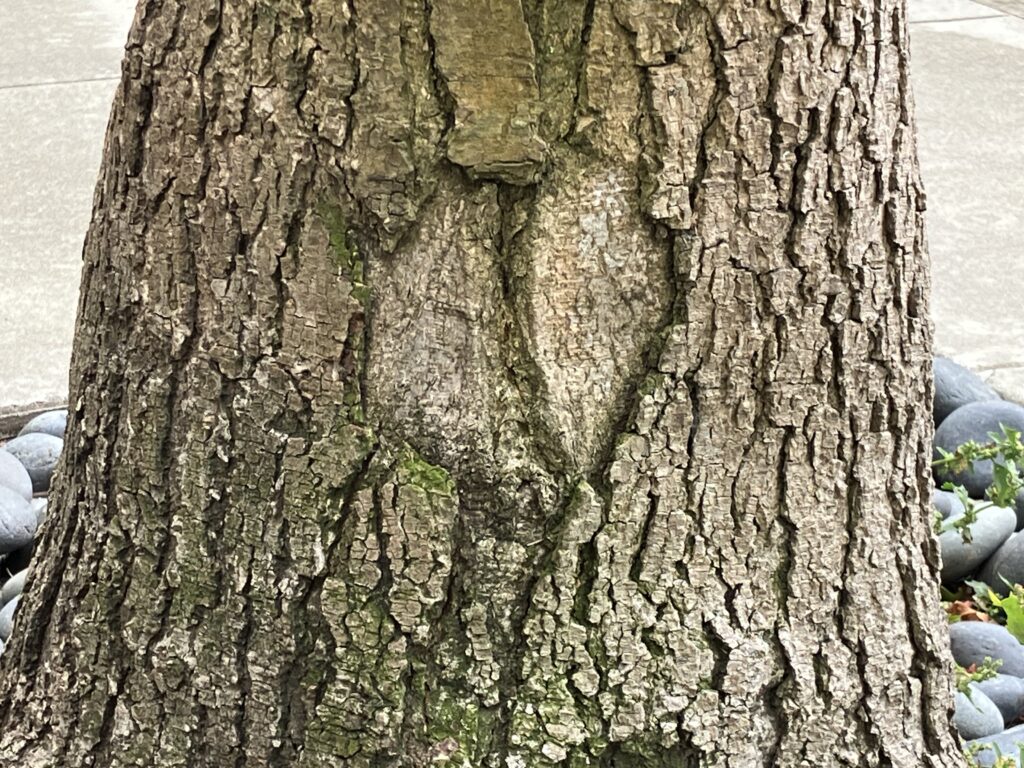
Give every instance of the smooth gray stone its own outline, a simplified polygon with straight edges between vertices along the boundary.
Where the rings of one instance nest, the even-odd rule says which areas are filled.
[[[1024,725],[1019,725],[993,735],[967,741],[966,746],[984,745],[997,747],[1001,756],[1012,756],[1020,767],[1020,748],[1024,743]],[[990,768],[994,765],[997,755],[994,749],[990,748],[979,751],[975,754],[975,758],[980,766],[984,768]]]
[[[9,638],[13,628],[14,616],[21,597],[17,596],[0,609],[0,639],[6,642]]]
[[[990,433],[1001,435],[1003,426],[1024,432],[1024,407],[1004,401],[988,401],[968,404],[961,407],[948,416],[936,431],[934,439],[934,458],[941,459],[940,448],[953,453],[960,445],[972,440],[980,444],[991,443]],[[991,460],[975,461],[967,472],[951,473],[937,466],[935,473],[936,484],[941,487],[947,480],[964,486],[972,498],[985,498],[987,489],[993,483],[993,464]]]
[[[1013,534],[1017,521],[1016,510],[1000,507],[986,507],[978,512],[976,521],[969,526],[972,542],[965,542],[960,531],[955,529],[943,531],[938,538],[942,559],[941,579],[944,584],[951,584],[971,574],[977,569]],[[954,522],[964,513],[947,519],[946,524]]]
[[[38,433],[48,434],[63,439],[65,433],[67,422],[67,410],[53,410],[38,415],[32,419],[20,430],[19,435]]]
[[[31,543],[36,531],[36,515],[29,502],[17,493],[6,487],[0,487],[0,555],[12,552]]]
[[[976,683],[977,687],[995,704],[1002,714],[1005,724],[1014,723],[1024,712],[1024,679],[1000,673],[993,678]]]
[[[42,525],[46,518],[48,509],[48,499],[44,497],[40,498],[33,498],[30,504],[36,515],[37,525],[37,531]]]
[[[938,489],[933,492],[932,501],[933,507],[940,512],[944,520],[954,515],[960,514],[964,512],[964,506],[955,493]]]
[[[970,697],[958,692],[955,697],[955,706],[953,723],[963,739],[975,739],[993,735],[1001,732],[1004,728],[1003,717],[996,705],[972,683]]]
[[[6,451],[0,450],[0,486],[6,487],[17,492],[27,500],[31,500],[33,495],[32,480],[25,468],[18,459]]]
[[[1005,597],[1009,592],[1009,585],[1020,583],[1024,585],[1024,532],[1017,532],[1011,536],[995,551],[978,572],[977,577],[991,587],[997,593]]]
[[[974,402],[1000,400],[1000,396],[975,373],[947,358],[937,357],[933,360],[934,384],[933,417],[937,427],[953,412],[963,406]]]
[[[13,455],[21,462],[30,475],[35,493],[49,490],[50,482],[63,448],[63,442],[60,438],[40,433],[31,433],[14,438],[2,448]]]
[[[949,625],[950,643],[953,657],[957,663],[964,667],[974,664],[982,665],[986,658],[1003,661],[999,672],[1024,678],[1024,648],[1004,626],[992,623],[972,621],[960,621]]]
[[[26,580],[29,569],[24,569],[9,578],[0,589],[0,605],[5,605],[16,597],[22,593]]]
[[[1017,514],[1017,531],[1024,530],[1024,488],[1017,495],[1015,499],[1015,507]]]

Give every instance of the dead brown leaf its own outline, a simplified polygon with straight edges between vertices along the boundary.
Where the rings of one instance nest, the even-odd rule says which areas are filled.
[[[992,622],[991,618],[987,613],[980,611],[974,603],[970,601],[963,600],[961,601],[955,601],[950,603],[947,610],[950,615],[955,615],[959,616],[961,621],[971,621]]]

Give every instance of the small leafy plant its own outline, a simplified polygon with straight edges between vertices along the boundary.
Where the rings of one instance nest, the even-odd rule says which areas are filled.
[[[992,506],[1013,507],[1017,495],[1024,486],[1020,468],[1024,460],[1024,443],[1021,439],[1021,432],[1000,424],[1002,434],[990,433],[991,442],[983,445],[971,440],[961,445],[953,453],[938,447],[941,458],[934,461],[932,465],[948,474],[960,473],[970,470],[974,462],[989,460],[993,462],[993,481],[986,491],[988,503],[980,505],[970,499],[966,490],[962,485],[947,482],[941,487],[945,490],[954,492],[965,508],[964,515],[950,523],[937,522],[936,534],[953,529],[959,530],[966,544],[971,542],[970,525],[977,520],[978,513]]]
[[[994,678],[1002,664],[1002,660],[994,660],[987,656],[980,666],[975,664],[967,668],[956,665],[955,685],[957,690],[971,699],[971,694],[970,684],[980,682]]]
[[[968,768],[985,768],[976,756],[981,752],[990,749],[997,755],[994,763],[988,764],[988,768],[1016,768],[1020,765],[1024,765],[1024,744],[1018,743],[1018,757],[1003,755],[999,747],[994,744],[978,743],[967,746],[963,750]]]
[[[946,483],[943,489],[953,491],[964,506],[964,514],[948,522],[943,519],[941,513],[936,511],[935,526],[934,531],[937,536],[949,530],[958,530],[964,543],[971,543],[973,540],[970,526],[976,522],[980,511],[994,505],[988,504],[979,507],[973,500],[968,497],[966,489],[961,486],[955,486],[951,483]]]
[[[957,529],[966,544],[972,541],[971,526],[977,521],[979,513],[990,507],[1013,507],[1018,494],[1024,486],[1020,468],[1024,461],[1024,444],[1021,440],[1021,432],[1000,424],[1001,434],[989,433],[991,442],[983,445],[970,441],[949,452],[939,448],[940,458],[934,462],[935,468],[949,475],[969,471],[976,461],[991,460],[993,465],[993,481],[986,490],[987,503],[979,504],[972,500],[963,486],[952,482],[944,482],[943,489],[955,493],[965,510],[961,516],[947,523],[938,514],[935,523],[935,534]],[[974,591],[973,605],[954,600],[950,604],[950,621],[960,620],[960,613],[954,614],[952,607],[969,608],[974,615],[989,620],[985,614],[1000,619],[1020,643],[1024,644],[1024,586],[1007,583],[1011,590],[1005,598],[997,594],[987,585],[979,581],[967,581],[966,585]],[[956,665],[955,687],[970,699],[971,684],[995,677],[1002,662],[986,657],[983,663],[966,668]],[[990,768],[1016,768],[1024,763],[1024,744],[1018,744],[1018,757],[1004,756],[997,745],[980,743],[963,748],[968,768],[983,768],[977,756],[984,750],[992,750],[997,757]]]

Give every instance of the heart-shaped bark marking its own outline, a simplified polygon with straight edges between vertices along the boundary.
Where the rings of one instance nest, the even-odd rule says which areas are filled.
[[[569,452],[583,468],[591,463],[624,405],[625,390],[642,368],[644,355],[670,301],[665,262],[669,244],[658,239],[637,208],[636,177],[621,170],[593,167],[575,170],[546,187],[539,200],[534,223],[527,235],[528,270],[527,311],[532,356],[544,376],[549,409]]]

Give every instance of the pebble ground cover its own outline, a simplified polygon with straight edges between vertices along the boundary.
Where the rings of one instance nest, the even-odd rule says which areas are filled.
[[[971,765],[987,768],[1024,768],[1024,472],[1024,442],[1024,406],[1001,399],[979,376],[946,358],[934,359],[935,395],[933,409],[936,488],[932,500],[941,559],[943,603],[950,621],[951,652],[958,668],[953,722],[961,736]],[[47,514],[47,491],[63,446],[67,412],[49,411],[30,420],[17,436],[0,447],[0,653],[13,630],[14,617],[28,574],[37,534]]]
[[[24,426],[18,436],[4,444],[0,450],[0,559],[0,653],[12,633],[14,617],[27,576],[37,533],[46,517],[48,489],[62,449],[66,422],[66,411],[50,411],[37,416]]]
[[[936,489],[932,498],[941,560],[942,599],[950,623],[951,652],[957,665],[957,690],[954,703],[954,724],[963,740],[970,765],[988,768],[1024,768],[1024,586],[1024,483],[1021,470],[1024,465],[1024,405],[1005,401],[976,374],[945,358],[934,359],[935,395],[933,414],[936,427],[934,442],[934,470]]]

